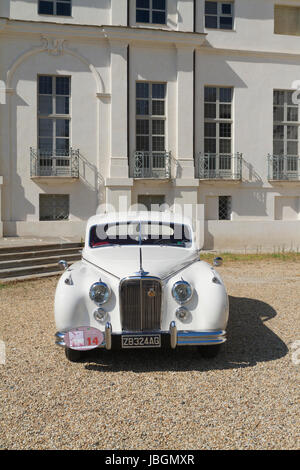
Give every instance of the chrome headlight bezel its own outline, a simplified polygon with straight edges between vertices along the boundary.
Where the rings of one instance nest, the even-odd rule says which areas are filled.
[[[90,288],[89,295],[91,300],[95,302],[96,304],[101,305],[107,303],[110,298],[111,294],[111,290],[109,286],[104,282],[100,281],[93,283],[92,286]],[[100,287],[100,288],[104,288],[105,290],[104,298],[99,300],[99,298],[97,299],[96,289]]]
[[[193,288],[187,281],[181,280],[176,282],[175,283],[172,288],[172,295],[176,302],[181,305],[185,304],[190,301],[193,295]],[[177,289],[178,289],[180,285],[184,287],[187,290],[186,295],[183,299],[179,297]]]

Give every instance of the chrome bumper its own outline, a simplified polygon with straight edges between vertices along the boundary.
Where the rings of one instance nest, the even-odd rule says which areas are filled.
[[[178,346],[191,346],[221,344],[226,341],[226,331],[222,330],[198,331],[194,331],[178,330],[175,321],[172,321],[168,332],[160,332],[163,334],[170,336],[170,346],[173,350]],[[97,347],[104,348],[110,350],[112,346],[112,328],[110,323],[106,323],[104,335],[106,341]],[[55,343],[62,347],[66,347],[64,340],[65,332],[58,332],[55,334],[56,338]],[[122,336],[118,334],[115,336]],[[137,335],[140,332],[136,332]]]

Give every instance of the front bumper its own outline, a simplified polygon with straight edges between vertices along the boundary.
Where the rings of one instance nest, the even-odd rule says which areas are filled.
[[[178,330],[175,321],[171,321],[169,331],[157,331],[152,334],[160,334],[162,341],[162,347],[170,347],[174,349],[178,346],[194,346],[223,344],[226,340],[226,330],[193,331],[183,330]],[[113,349],[121,349],[121,338],[122,334],[112,332],[112,328],[110,323],[107,323],[105,327],[104,338],[104,342],[97,348],[104,348],[108,350]],[[58,332],[55,334],[56,338],[55,343],[62,347],[66,347],[64,339],[66,332]],[[124,332],[124,334],[142,335],[152,333],[147,331],[148,332]]]

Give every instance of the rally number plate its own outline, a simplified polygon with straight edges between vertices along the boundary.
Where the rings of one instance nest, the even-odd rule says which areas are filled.
[[[157,347],[157,348],[161,347],[161,335],[159,334],[145,334],[141,335],[123,335],[122,338],[122,348],[150,348]]]

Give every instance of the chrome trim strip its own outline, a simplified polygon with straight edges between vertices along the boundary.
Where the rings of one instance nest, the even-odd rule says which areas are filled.
[[[108,321],[105,326],[105,346],[107,350],[111,350],[111,340],[112,328],[110,323]]]
[[[183,264],[175,271],[172,271],[160,279],[163,281],[164,281],[171,278],[177,274],[181,271],[187,268],[196,262],[200,262],[201,261],[198,255],[197,257]]]
[[[201,332],[193,331],[178,331],[177,344],[178,346],[193,345],[199,345],[220,344],[226,342],[226,331],[222,330],[211,330],[209,331],[199,331]]]
[[[90,264],[101,271],[102,271],[107,274],[112,276],[119,280],[120,280],[120,277],[119,277],[114,274],[95,264],[83,257],[82,256],[82,260]]]
[[[177,329],[175,321],[172,321],[170,324],[170,344],[172,349],[175,349],[177,344]]]

